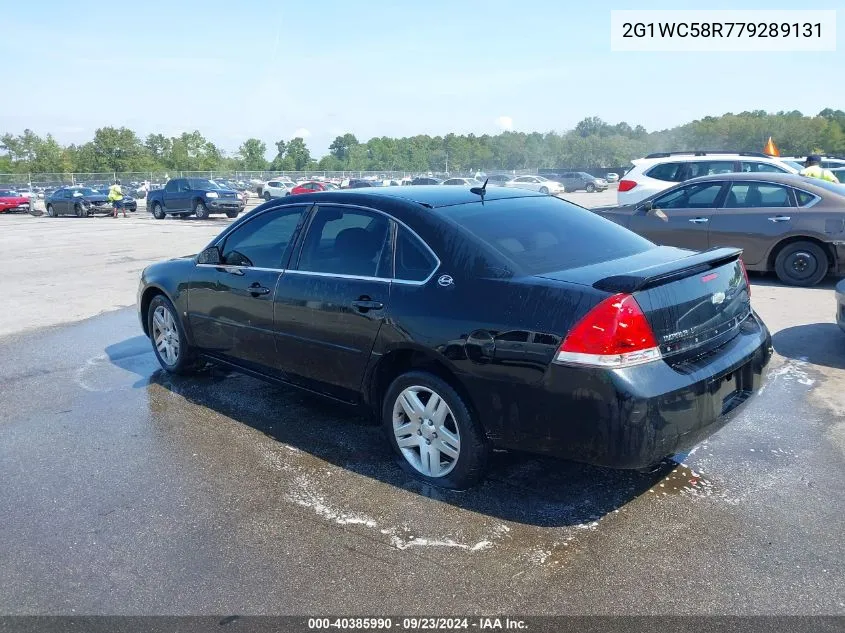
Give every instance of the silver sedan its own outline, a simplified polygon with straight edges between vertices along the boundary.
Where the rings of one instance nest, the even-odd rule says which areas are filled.
[[[565,187],[560,183],[553,181],[541,176],[519,176],[503,184],[506,187],[527,189],[546,194],[556,194],[565,192]]]

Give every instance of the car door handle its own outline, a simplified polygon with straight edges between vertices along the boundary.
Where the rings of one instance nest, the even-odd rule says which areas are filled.
[[[772,217],[769,217],[768,220],[775,223],[780,222],[786,222],[791,220],[791,216],[776,216]]]
[[[254,282],[248,289],[248,291],[255,296],[266,295],[270,293],[270,289],[262,286],[258,282]]]
[[[367,299],[358,299],[360,300],[353,301],[352,304],[358,311],[362,312],[366,312],[370,310],[380,310],[384,308],[383,303]]]
[[[709,218],[706,218],[699,217],[695,218],[689,219],[689,222],[699,224],[705,223],[709,222]]]

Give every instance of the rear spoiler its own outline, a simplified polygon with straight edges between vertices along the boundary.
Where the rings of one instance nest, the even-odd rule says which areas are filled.
[[[651,287],[660,285],[712,269],[738,259],[742,253],[742,249],[724,247],[710,249],[681,259],[648,267],[625,274],[606,277],[594,283],[593,287],[599,290],[616,293],[631,293]]]

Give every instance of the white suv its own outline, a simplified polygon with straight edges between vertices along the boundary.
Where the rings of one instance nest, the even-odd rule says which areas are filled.
[[[757,172],[798,173],[798,169],[779,158],[774,158],[762,153],[706,152],[670,152],[650,154],[644,158],[633,160],[633,166],[622,178],[619,182],[617,193],[617,204],[621,206],[635,204],[656,193],[691,178],[714,174],[738,172]]]
[[[267,202],[273,198],[279,198],[290,194],[290,191],[297,185],[289,180],[274,179],[266,182],[261,188],[261,195]]]

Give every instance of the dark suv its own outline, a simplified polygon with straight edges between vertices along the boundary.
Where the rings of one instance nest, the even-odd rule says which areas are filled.
[[[554,179],[564,185],[567,192],[571,192],[581,190],[591,193],[597,191],[603,191],[608,188],[608,184],[606,180],[595,177],[585,172],[561,172]]]

